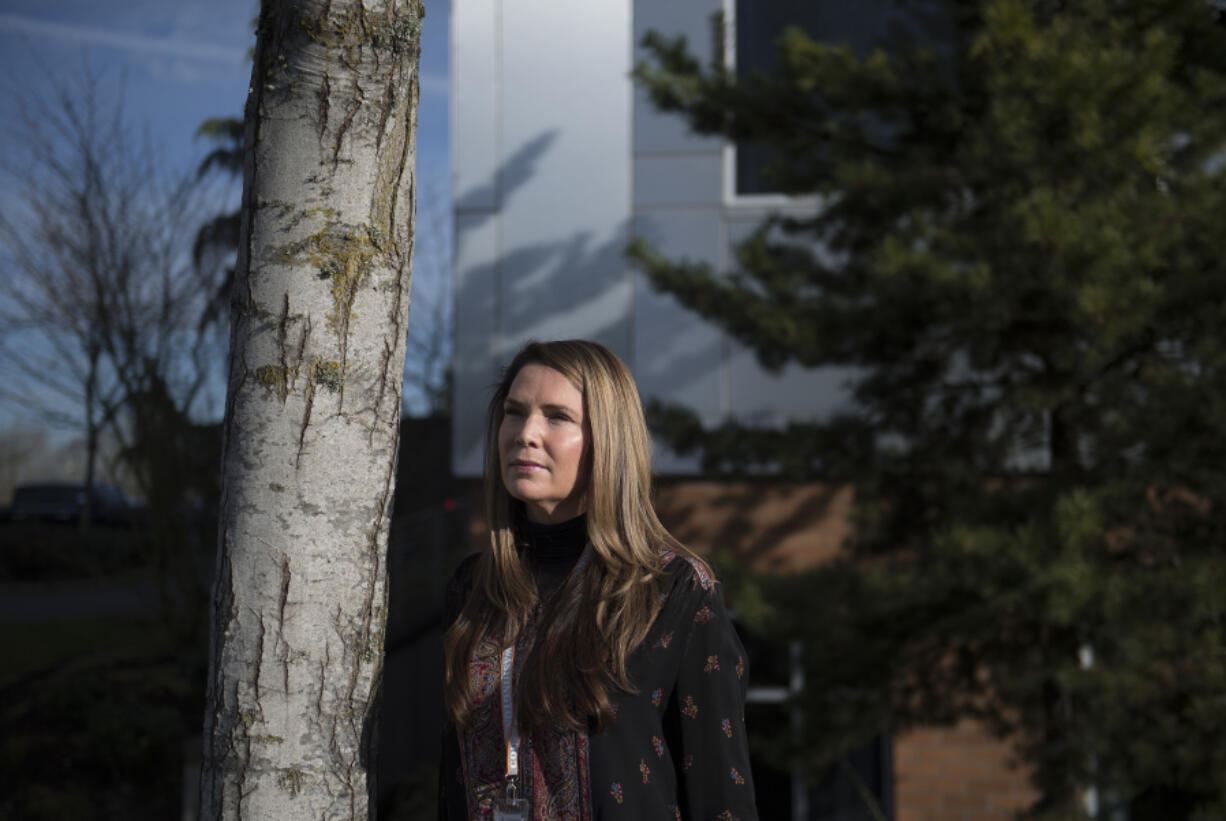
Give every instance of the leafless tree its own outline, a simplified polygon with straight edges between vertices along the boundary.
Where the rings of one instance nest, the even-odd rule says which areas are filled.
[[[28,468],[46,457],[48,452],[47,431],[28,425],[9,424],[0,430],[0,500],[11,498],[12,491],[19,484]]]
[[[450,218],[442,181],[435,177],[420,179],[421,206],[415,251],[413,296],[407,342],[404,413],[414,416],[448,415],[450,411],[450,372],[452,345],[451,241]]]
[[[56,83],[50,96],[16,95],[9,101],[15,114],[6,125],[6,150],[0,161],[9,192],[0,209],[0,344],[0,399],[35,413],[41,422],[82,432],[86,448],[84,482],[92,487],[98,467],[99,437],[108,429],[124,448],[133,433],[123,415],[126,399],[148,388],[151,379],[167,386],[181,410],[190,408],[211,374],[217,374],[216,349],[196,328],[209,288],[191,266],[189,252],[203,190],[186,177],[176,177],[165,170],[148,134],[131,123],[125,110],[122,79],[111,80],[86,66],[72,84]]]

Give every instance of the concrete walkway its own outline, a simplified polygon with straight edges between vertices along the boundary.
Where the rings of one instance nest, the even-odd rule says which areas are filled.
[[[0,584],[0,623],[28,622],[90,618],[103,618],[148,613],[156,608],[158,601],[157,587],[153,579],[145,574],[118,578],[80,581],[52,582],[10,582]]]

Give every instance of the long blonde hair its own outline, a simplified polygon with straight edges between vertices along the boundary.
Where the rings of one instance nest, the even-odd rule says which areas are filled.
[[[668,549],[698,560],[662,526],[652,506],[650,438],[637,389],[627,366],[607,348],[588,340],[530,342],[512,359],[490,401],[486,417],[485,494],[492,549],[476,562],[472,595],[445,636],[447,709],[456,724],[467,726],[475,704],[467,665],[478,644],[501,626],[503,646],[513,642],[538,604],[537,588],[520,557],[520,525],[524,516],[522,503],[510,496],[501,479],[498,435],[504,416],[503,406],[516,375],[527,364],[545,365],[566,377],[582,394],[586,419],[590,427],[590,476],[585,497],[591,559],[549,604],[520,677],[518,707],[524,728],[550,725],[578,730],[592,717],[600,728],[613,718],[608,687],[634,692],[626,671],[628,657],[642,643],[660,609],[659,584],[662,551]]]

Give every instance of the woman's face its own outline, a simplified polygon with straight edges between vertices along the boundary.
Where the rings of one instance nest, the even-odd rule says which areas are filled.
[[[522,367],[515,376],[504,404],[504,415],[499,429],[498,444],[502,479],[509,495],[525,503],[528,520],[544,523],[557,523],[574,517],[585,511],[585,498],[590,472],[589,445],[590,434],[582,394],[568,379],[556,370],[533,362]]]

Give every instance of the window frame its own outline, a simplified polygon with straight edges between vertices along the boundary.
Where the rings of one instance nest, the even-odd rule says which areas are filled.
[[[785,711],[787,723],[795,737],[804,721],[804,713],[797,702],[805,687],[803,663],[803,643],[798,640],[787,641],[787,684],[783,685],[774,682],[764,686],[750,686],[746,693],[746,705],[769,706]],[[879,745],[878,751],[884,772],[884,781],[879,798],[880,807],[889,821],[895,819],[894,796],[895,781],[893,766],[893,733],[888,730],[871,741],[871,745]],[[806,781],[799,767],[794,765],[786,772],[790,780],[791,821],[811,821],[811,798],[819,793],[821,785]],[[739,622],[734,608],[729,613],[735,626]],[[761,636],[755,636],[755,641],[770,641]],[[750,675],[752,680],[754,672],[751,664]]]
[[[729,210],[798,210],[812,213],[821,208],[822,197],[817,194],[798,196],[776,193],[740,194],[737,189],[737,142],[725,138],[722,142],[721,153],[721,177],[722,205]],[[737,52],[736,29],[736,12],[737,0],[721,0],[724,43],[724,69],[735,73]]]

